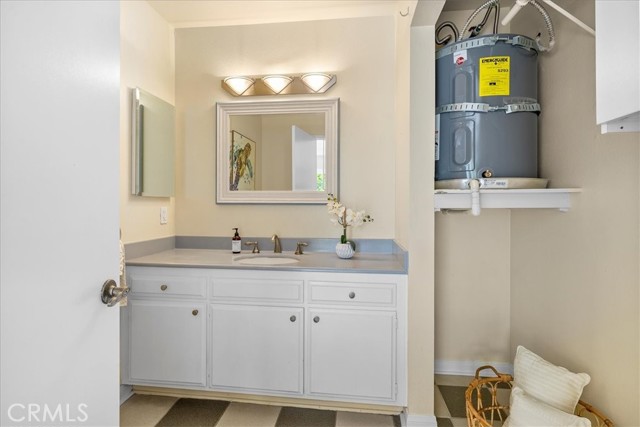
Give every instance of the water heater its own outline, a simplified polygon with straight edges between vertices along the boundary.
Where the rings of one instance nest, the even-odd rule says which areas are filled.
[[[527,187],[546,186],[546,180],[537,180],[538,138],[538,116],[540,109],[537,98],[537,64],[538,52],[536,42],[526,36],[510,34],[493,34],[460,41],[440,49],[436,54],[436,123],[435,168],[436,188],[466,188],[469,180],[478,179],[502,188],[516,187],[521,182]]]

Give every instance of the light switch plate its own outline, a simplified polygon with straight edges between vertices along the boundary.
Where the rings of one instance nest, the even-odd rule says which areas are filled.
[[[168,211],[167,207],[161,207],[160,210],[160,224],[163,225],[167,224],[168,222]]]

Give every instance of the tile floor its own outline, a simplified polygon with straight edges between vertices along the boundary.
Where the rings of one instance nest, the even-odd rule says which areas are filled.
[[[187,399],[159,396],[135,395],[120,407],[121,427],[160,427],[165,426],[178,427],[182,426],[189,427],[201,426],[220,427],[394,427],[399,426],[399,417],[373,414],[338,411],[325,411],[241,403]],[[464,406],[464,391],[472,378],[462,376],[436,375],[435,398],[435,413],[439,427],[467,427]]]

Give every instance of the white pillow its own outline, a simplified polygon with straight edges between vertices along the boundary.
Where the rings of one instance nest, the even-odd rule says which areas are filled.
[[[565,368],[554,365],[522,346],[518,346],[514,363],[514,384],[522,389],[530,396],[567,413],[573,413],[582,393],[583,389],[590,381],[590,376],[585,373],[572,373]]]
[[[536,426],[551,427],[591,427],[591,422],[588,418],[581,417],[561,411],[534,398],[526,394],[523,390],[518,387],[514,387],[511,394],[510,403],[510,414],[508,418],[504,423],[510,427],[532,427]]]

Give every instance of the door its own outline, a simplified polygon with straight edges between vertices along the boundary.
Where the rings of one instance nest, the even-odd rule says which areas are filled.
[[[336,397],[342,396],[353,397],[369,400],[395,400],[396,364],[396,313],[387,311],[310,309],[307,321],[309,334],[308,369],[308,390],[310,395]]]
[[[217,387],[226,387],[249,390],[302,393],[303,339],[303,308],[232,305],[212,304],[211,309],[211,356],[212,386]]]
[[[115,1],[98,2],[0,1],[0,66],[1,204],[0,295],[1,425],[118,425],[119,386],[118,325],[118,307],[107,308],[100,300],[100,290],[106,279],[118,279],[119,247],[118,243],[119,119],[119,3]]]
[[[306,132],[302,129],[296,126],[292,126],[292,187],[292,191],[315,191],[317,187],[318,161],[318,145],[316,137]]]
[[[187,386],[206,386],[206,303],[130,300],[127,309],[129,316],[130,357],[129,361],[130,377],[132,383],[166,383]]]

